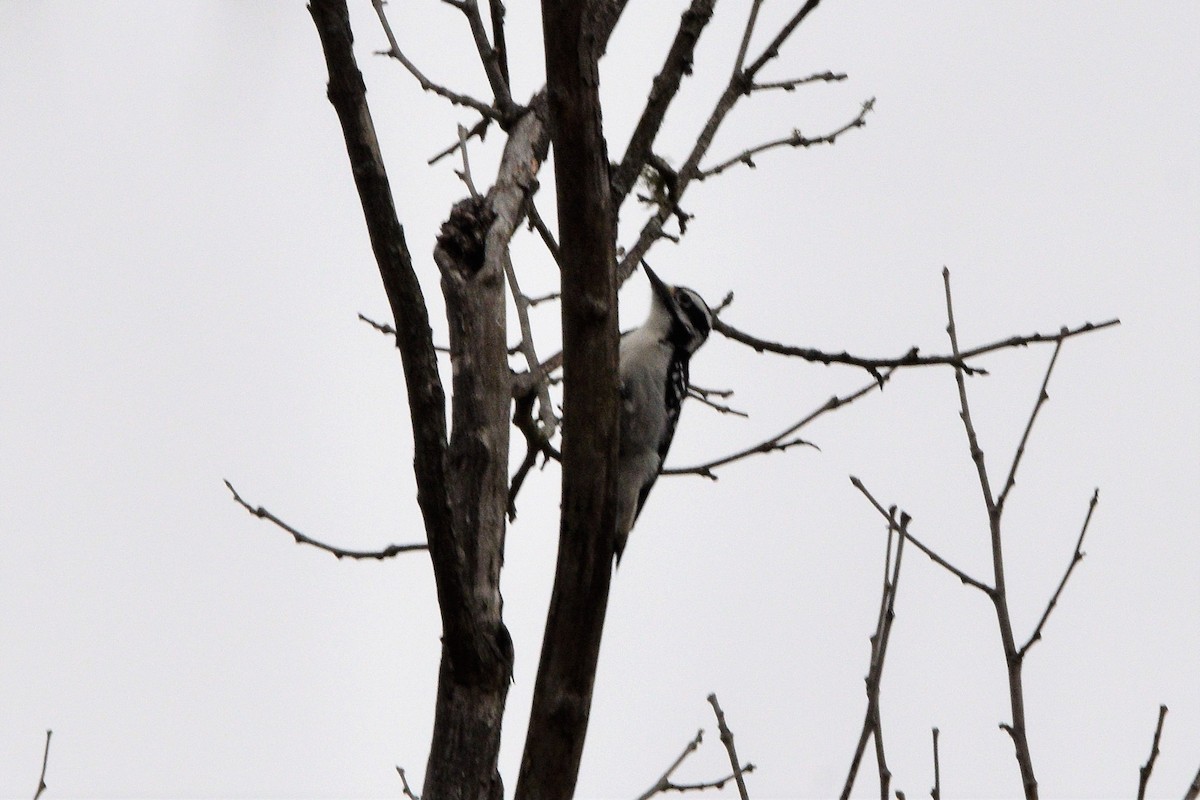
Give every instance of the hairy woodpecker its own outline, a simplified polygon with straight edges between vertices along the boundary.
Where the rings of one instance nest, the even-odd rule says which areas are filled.
[[[650,314],[642,326],[624,334],[620,342],[619,369],[621,404],[618,478],[618,513],[615,555],[619,564],[631,530],[660,471],[673,438],[683,402],[687,395],[689,359],[706,340],[712,327],[712,313],[700,295],[691,289],[666,285],[648,266],[642,265],[653,289]]]

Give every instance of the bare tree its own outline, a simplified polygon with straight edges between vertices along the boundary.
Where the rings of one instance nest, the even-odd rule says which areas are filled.
[[[414,471],[427,541],[371,552],[349,551],[315,540],[228,488],[246,510],[341,558],[385,558],[427,548],[436,582],[443,634],[434,724],[422,797],[500,800],[504,792],[497,759],[515,653],[504,622],[501,583],[506,527],[526,475],[539,458],[561,461],[562,499],[557,566],[515,796],[551,800],[573,797],[583,750],[612,574],[618,429],[617,290],[659,241],[684,236],[690,218],[682,204],[687,188],[778,148],[826,145],[865,124],[874,99],[864,100],[839,127],[817,136],[792,131],[705,166],[715,134],[742,98],[758,93],[847,78],[830,70],[781,81],[760,80],[760,73],[820,2],[798,2],[776,30],[759,28],[760,0],[749,3],[726,85],[677,170],[653,147],[664,118],[691,67],[697,43],[714,14],[715,0],[692,0],[685,11],[623,155],[610,162],[599,95],[599,66],[626,0],[542,0],[545,85],[519,99],[510,80],[503,0],[442,0],[463,13],[492,95],[481,99],[433,82],[401,51],[381,0],[371,0],[392,57],[427,90],[479,117],[433,160],[458,155],[467,195],[450,209],[432,254],[445,300],[452,379],[448,395],[439,373],[429,311],[396,207],[356,58],[346,0],[311,0],[309,7],[329,70],[328,96],[338,116],[374,253],[393,318],[391,324],[370,323],[394,338],[403,365],[414,444]],[[842,796],[848,797],[868,741],[873,738],[882,798],[888,796],[891,778],[883,748],[880,690],[904,548],[911,544],[964,583],[985,593],[994,605],[1006,662],[1013,719],[1001,725],[1011,736],[1027,799],[1038,795],[1026,733],[1021,670],[1027,650],[1037,641],[1077,562],[1097,496],[1093,496],[1072,560],[1031,636],[1019,645],[1009,618],[1000,518],[1037,413],[1046,399],[1045,382],[1000,492],[993,490],[970,415],[965,378],[985,371],[975,361],[989,352],[1041,342],[1055,343],[1046,383],[1065,339],[1117,324],[1117,320],[1007,338],[971,348],[959,345],[946,273],[949,352],[929,356],[911,348],[894,357],[866,357],[768,341],[718,318],[713,330],[756,351],[862,370],[870,379],[860,390],[832,398],[774,437],[672,473],[706,476],[734,461],[806,444],[797,434],[807,423],[884,387],[897,368],[948,367],[955,376],[966,434],[986,505],[993,556],[993,579],[984,583],[949,563],[909,532],[910,517],[882,507],[856,478],[855,484],[888,521],[888,538],[879,614],[871,642],[865,720]],[[561,270],[561,290],[547,299],[523,294],[509,245],[527,222]],[[644,797],[667,790],[708,788],[733,778],[743,799],[749,791],[716,695],[709,696],[733,772],[727,779],[688,786],[672,783],[671,773],[701,743],[699,734]],[[561,302],[561,353],[540,357],[527,310],[549,298]],[[496,175],[482,194],[470,167],[469,146],[493,127],[507,137]],[[617,217],[640,179],[649,188],[637,196],[650,210],[635,240],[618,246]],[[535,206],[539,171],[554,148],[556,225],[553,231]],[[514,475],[508,475],[512,429],[519,431],[527,451]],[[695,397],[727,413],[719,390],[693,389]],[[936,727],[934,731],[935,797],[941,796]],[[562,419],[558,417],[549,388],[562,384]],[[509,326],[506,291],[512,296],[518,319]],[[516,346],[507,344],[510,326],[521,332]],[[401,769],[405,795],[414,796]]]

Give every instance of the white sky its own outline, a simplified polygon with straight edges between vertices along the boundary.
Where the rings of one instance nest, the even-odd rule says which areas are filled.
[[[0,797],[33,795],[46,728],[54,729],[47,797],[398,797],[397,763],[420,785],[431,722],[440,629],[426,556],[350,564],[304,547],[232,504],[221,478],[315,537],[361,549],[421,539],[399,362],[391,345],[355,317],[387,318],[311,22],[301,3],[2,3],[0,8]],[[714,160],[792,130],[823,134],[878,98],[867,127],[822,150],[776,152],[691,190],[684,205],[697,216],[681,246],[659,244],[649,258],[660,273],[717,299],[734,290],[729,322],[787,342],[874,355],[947,350],[940,268],[950,266],[963,344],[1119,316],[1123,326],[1067,343],[1008,511],[1007,561],[1018,638],[1027,637],[1066,565],[1093,487],[1102,491],[1082,562],[1025,668],[1034,763],[1046,797],[1131,797],[1161,702],[1171,706],[1150,794],[1179,798],[1200,763],[1200,545],[1195,502],[1200,442],[1200,165],[1194,131],[1200,99],[1200,7],[1193,3],[825,2],[799,30],[768,78],[842,69],[850,81],[749,98],[717,137]],[[877,605],[884,530],[847,475],[914,515],[913,531],[976,576],[988,576],[984,516],[958,419],[952,373],[935,369],[899,374],[888,387],[806,430],[819,446],[727,467],[718,482],[663,478],[652,496],[615,581],[579,795],[591,798],[636,797],[702,726],[707,742],[677,777],[716,778],[727,767],[704,696],[718,692],[759,797],[826,797],[840,790],[861,722],[869,634]],[[1010,797],[1020,790],[1009,742],[996,724],[1008,718],[998,638],[988,603],[909,549],[882,696],[893,786],[917,798],[932,786],[929,727],[939,725],[945,796]],[[471,118],[422,93],[398,65],[369,54],[384,43],[366,0],[353,2],[359,52],[408,239],[435,315],[442,305],[429,252],[438,226],[463,191],[450,162],[423,166]],[[689,464],[763,438],[865,379],[858,371],[787,361],[714,340],[692,364],[697,384],[733,388],[747,421],[689,406],[670,461]],[[555,554],[557,472],[531,475],[508,539],[504,610],[518,651],[501,767],[514,787]],[[612,157],[620,154],[684,3],[636,3],[615,34],[603,75]],[[1004,474],[1051,351],[1040,347],[987,358],[991,376],[970,381],[976,421],[994,474]],[[431,77],[483,95],[484,83],[459,15],[433,0],[391,3],[400,43]],[[678,165],[732,58],[745,3],[726,2],[702,43],[696,71],[660,142]],[[541,83],[536,3],[508,3],[518,99]],[[549,290],[556,272],[531,236],[514,251],[528,292]],[[494,173],[500,136],[471,151],[477,183]],[[623,294],[629,325],[645,313],[647,288],[637,276]],[[552,352],[557,308],[544,307],[540,348]],[[777,0],[764,11],[764,32],[789,9]],[[858,794],[878,794],[868,756]],[[553,219],[548,168],[540,208]]]

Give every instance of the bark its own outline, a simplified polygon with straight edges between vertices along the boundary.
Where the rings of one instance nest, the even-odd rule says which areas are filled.
[[[606,148],[601,128],[598,61],[612,26],[605,22],[608,3],[542,0],[551,141],[554,148],[562,270],[564,411],[562,508],[558,560],[516,797],[543,800],[570,798],[574,792],[587,727],[611,576],[616,519],[617,405],[617,361],[618,341],[615,266],[615,231]]]

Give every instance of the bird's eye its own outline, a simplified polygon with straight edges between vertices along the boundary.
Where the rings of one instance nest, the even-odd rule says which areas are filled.
[[[693,303],[689,295],[685,294],[681,294],[679,297],[679,302],[681,307],[685,309],[692,307]]]

